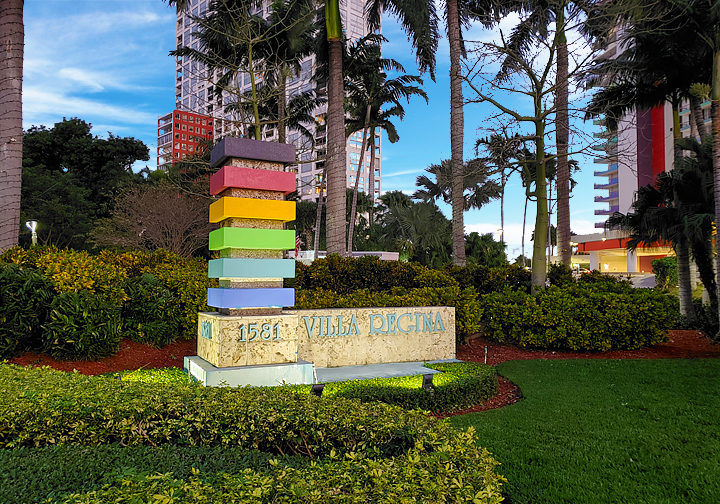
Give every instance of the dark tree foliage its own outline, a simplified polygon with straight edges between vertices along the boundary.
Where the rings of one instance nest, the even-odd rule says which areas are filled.
[[[123,188],[144,182],[144,177],[132,171],[132,164],[139,160],[149,161],[149,149],[144,143],[131,137],[118,137],[109,132],[107,140],[91,134],[91,125],[80,119],[74,118],[56,123],[50,130],[44,126],[34,126],[25,132],[23,144],[23,159],[21,221],[38,220],[38,243],[78,249],[86,249],[91,247],[86,237],[97,219],[109,216],[114,196]],[[27,245],[30,241],[30,234],[23,225],[20,236],[21,243]]]

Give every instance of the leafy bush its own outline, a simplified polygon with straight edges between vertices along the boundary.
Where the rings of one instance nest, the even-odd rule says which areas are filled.
[[[197,335],[198,319],[198,312],[211,311],[207,304],[207,289],[218,285],[217,279],[208,279],[207,262],[201,259],[192,259],[194,260],[180,262],[175,264],[164,262],[151,266],[146,266],[142,268],[143,273],[151,273],[166,287],[174,293],[179,305],[178,307],[182,314],[182,337],[187,340],[195,339]]]
[[[675,256],[669,256],[659,259],[655,259],[651,262],[655,277],[656,285],[664,289],[678,284],[678,278],[677,261]]]
[[[459,283],[452,277],[448,274],[440,270],[426,270],[419,274],[415,279],[415,281],[418,287],[442,288],[451,287],[459,287]]]
[[[122,281],[126,276],[125,270],[116,266],[104,263],[99,257],[90,255],[86,252],[80,252],[72,250],[65,250],[61,251],[49,251],[37,259],[37,267],[54,282],[55,289],[58,293],[77,292],[84,290],[101,295],[118,306],[127,298],[121,287]]]
[[[680,315],[677,320],[674,329],[688,330],[690,329],[701,330],[709,337],[717,341],[718,335],[720,328],[717,311],[713,309],[710,304],[704,304],[701,299],[693,299],[693,303],[697,319],[696,323],[690,323],[685,316]]]
[[[111,302],[85,290],[77,292],[65,292],[55,297],[52,302],[50,315],[43,328],[43,351],[60,360],[95,360],[116,354],[122,340],[120,313],[120,308]]]
[[[182,314],[180,303],[172,291],[161,284],[153,275],[147,273],[142,276],[126,279],[123,284],[123,288],[129,299],[124,303],[122,312],[123,320],[123,332],[129,338],[140,343],[146,343],[156,347],[162,347],[176,340],[181,336]]]
[[[632,289],[632,281],[613,275],[603,273],[598,270],[592,270],[591,272],[585,273],[579,276],[577,283],[581,285],[593,285],[602,284],[606,286],[614,286],[621,289],[628,290]]]
[[[419,409],[437,412],[449,412],[461,410],[486,401],[498,393],[497,375],[494,367],[476,363],[441,363],[439,364],[426,364],[428,368],[442,371],[433,375],[433,390],[429,391],[422,388],[423,375],[394,378],[380,378],[326,383],[323,392],[324,397],[338,397],[359,399],[362,403],[377,401],[400,406],[406,409]],[[306,386],[295,386],[296,389],[309,393],[310,388]]]
[[[325,503],[466,502],[497,504],[503,501],[501,490],[505,479],[494,471],[498,464],[487,450],[477,447],[474,429],[464,432],[453,431],[449,434],[440,436],[438,440],[423,443],[396,457],[378,458],[362,453],[337,454],[314,463],[298,467],[281,460],[268,460],[270,470],[251,468],[232,474],[206,475],[197,471],[187,479],[180,479],[168,474],[144,474],[127,476],[100,490],[82,495],[68,495],[62,502],[68,504],[97,504],[111,502],[211,502],[215,504],[246,503],[250,504],[311,502],[321,504]]]
[[[211,447],[184,447],[165,445],[156,448],[143,446],[125,447],[113,444],[92,447],[76,446],[51,446],[43,448],[21,448],[0,450],[0,501],[4,504],[27,504],[61,500],[64,495],[99,490],[121,478],[140,475],[160,473],[171,473],[174,477],[183,479],[192,476],[194,471],[202,471],[204,478],[221,473],[239,473],[250,468],[267,472],[271,467],[268,462],[274,456],[258,451],[217,446]],[[301,465],[299,461],[287,457],[279,459],[285,464]]]
[[[482,265],[468,265],[463,267],[450,264],[443,267],[445,271],[458,281],[461,288],[473,287],[479,295],[502,291],[506,288],[514,290],[521,290],[529,293],[531,288],[531,273],[520,266],[515,264],[492,268]]]
[[[457,287],[437,288],[424,287],[407,291],[396,289],[391,293],[385,292],[373,292],[366,289],[358,290],[349,294],[341,294],[320,289],[316,290],[297,290],[295,300],[295,309],[355,308],[363,307],[439,306],[455,306],[455,319],[456,335],[460,341],[464,341],[465,336],[479,331],[482,312],[475,291],[471,288],[461,290]]]
[[[43,274],[32,268],[21,268],[14,264],[0,265],[0,359],[11,358],[27,350],[38,347],[41,341],[42,325],[46,321],[54,295],[52,282]]]
[[[547,278],[550,284],[561,287],[567,285],[574,284],[573,271],[569,266],[561,263],[551,263],[548,269]]]
[[[130,446],[173,444],[197,446],[220,445],[259,450],[278,455],[299,454],[310,457],[326,456],[334,452],[342,454],[367,450],[391,455],[404,452],[420,443],[434,443],[440,425],[420,412],[407,412],[398,407],[379,403],[362,404],[358,401],[340,398],[326,400],[310,395],[299,395],[289,388],[200,388],[191,384],[166,386],[162,384],[131,382],[59,372],[46,368],[23,368],[12,365],[2,365],[0,373],[0,447],[45,446],[56,444],[93,446],[115,442]]]
[[[490,294],[481,298],[481,307],[483,311],[483,335],[496,341],[508,341],[523,346],[557,349],[586,350],[635,349],[665,341],[667,337],[667,330],[671,328],[678,316],[677,298],[649,289],[633,289],[622,283],[605,282],[588,286],[578,285],[564,288],[552,287],[533,296],[520,292],[507,290],[501,293]]]
[[[380,261],[377,257],[367,256],[356,258],[348,257],[344,258],[333,254],[325,258],[317,259],[307,266],[296,261],[296,277],[295,288],[300,289],[315,290],[319,289],[332,291],[344,294],[361,289],[366,289],[372,291],[388,291],[394,287],[409,288],[417,286],[415,280],[418,274],[427,269],[418,264],[395,261]]]

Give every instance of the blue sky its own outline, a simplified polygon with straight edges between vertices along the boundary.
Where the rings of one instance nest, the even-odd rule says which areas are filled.
[[[86,1],[64,0],[26,0],[24,15],[26,37],[23,99],[24,128],[41,124],[49,127],[66,117],[77,117],[92,123],[94,135],[106,136],[108,131],[121,136],[132,136],[141,140],[150,148],[151,161],[140,165],[156,166],[157,119],[174,108],[174,61],[168,54],[175,44],[175,11],[160,0],[98,0]],[[449,62],[447,41],[443,38],[437,53],[437,77],[435,83],[425,74],[425,89],[429,96],[429,104],[420,98],[414,98],[406,107],[405,120],[396,124],[401,139],[395,144],[383,141],[383,189],[411,192],[415,189],[415,179],[429,165],[450,157],[449,112]],[[581,172],[575,177],[578,183],[571,201],[571,227],[578,235],[593,232],[593,209],[600,206],[593,203],[593,170],[597,168],[587,158],[580,158]],[[505,233],[508,257],[519,256],[522,230],[524,195],[518,176],[509,180],[506,190],[505,217]],[[393,21],[385,19],[382,32],[389,41],[384,47],[384,55],[399,60],[409,74],[417,74],[415,60],[406,36]],[[494,112],[490,105],[469,105],[465,109],[465,158],[472,158],[475,139],[485,134],[478,131]],[[466,231],[496,232],[500,226],[500,203],[495,201],[479,210],[468,211],[465,215]],[[528,204],[525,251],[529,257],[532,252],[529,238],[534,225],[533,204]],[[467,40],[484,39],[492,35],[474,26],[466,35]],[[443,206],[446,215],[450,215],[449,207]]]

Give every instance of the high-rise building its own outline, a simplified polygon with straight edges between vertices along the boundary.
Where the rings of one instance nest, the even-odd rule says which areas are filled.
[[[607,128],[604,118],[593,122],[597,125],[602,126],[603,130],[594,135],[602,141],[593,147],[598,153],[593,161],[601,167],[593,173],[600,180],[593,186],[600,194],[593,197],[596,203],[608,204],[603,208],[595,209],[594,215],[606,217],[618,212],[625,214],[630,211],[638,188],[653,183],[660,172],[672,169],[674,154],[674,136],[671,104],[666,103],[649,110],[634,110],[622,117],[615,130]],[[652,247],[640,248],[633,252],[626,251],[627,234],[619,231],[604,230],[606,218],[595,223],[598,233],[573,237],[578,243],[578,251],[589,255],[590,268],[608,272],[652,272],[652,259],[664,257],[671,252],[670,248],[661,244]],[[605,51],[595,59],[604,60],[615,58],[621,53],[623,30],[619,26],[609,41]]]
[[[172,112],[158,119],[157,168],[165,170],[173,163],[200,152],[208,140],[214,140],[214,118],[209,116],[176,109]]]
[[[211,116],[215,122],[215,140],[228,135],[242,135],[243,129],[238,127],[239,119],[238,112],[225,108],[237,98],[224,91],[222,97],[215,96],[212,85],[220,76],[219,72],[210,73],[203,64],[184,58],[178,58],[176,70],[176,108],[182,112],[189,112]],[[287,130],[287,141],[297,146],[298,164],[290,168],[297,172],[298,191],[302,199],[317,199],[320,191],[327,137],[325,119],[327,108],[326,104],[313,111],[314,124],[305,125],[313,137],[314,143],[299,131]],[[176,34],[177,48],[185,46],[198,50],[200,41],[193,35],[198,29],[197,22],[192,18],[205,15],[209,7],[208,0],[191,0],[187,10],[177,13]],[[353,42],[369,33],[364,15],[365,0],[345,0],[340,2],[341,16],[347,37]],[[288,79],[286,89],[289,98],[298,94],[312,91],[319,96],[327,94],[324,85],[318,86],[312,79],[316,57],[310,56],[301,61],[299,73]],[[374,133],[375,141],[375,187],[371,192],[368,176],[370,161],[370,152],[366,152],[360,177],[360,189],[368,194],[373,193],[376,199],[380,195],[382,175],[382,144],[380,131]],[[347,187],[353,187],[357,176],[363,133],[359,132],[350,136],[347,146],[346,173]],[[237,76],[237,93],[244,93],[250,89],[250,75],[244,72]],[[263,141],[277,141],[277,128],[267,126],[262,133]],[[271,11],[271,1],[263,0],[262,7],[255,8],[253,13],[267,17]]]

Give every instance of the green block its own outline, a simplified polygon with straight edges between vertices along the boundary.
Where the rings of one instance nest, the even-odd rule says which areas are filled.
[[[220,250],[229,248],[246,249],[290,250],[295,248],[295,230],[289,230],[260,229],[250,228],[241,228],[223,227],[213,231],[209,235],[209,250]]]

